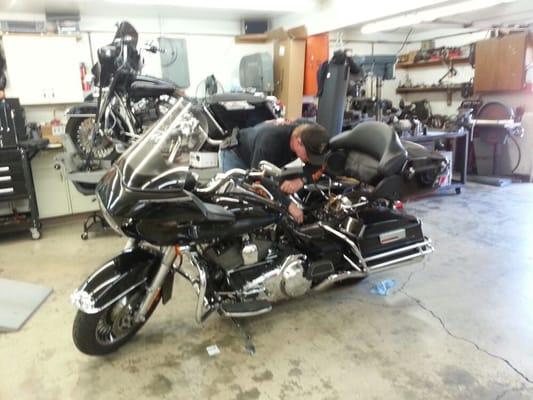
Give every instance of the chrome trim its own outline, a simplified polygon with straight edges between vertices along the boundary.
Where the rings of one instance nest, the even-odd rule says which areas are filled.
[[[147,289],[147,293],[142,302],[134,318],[135,322],[144,322],[147,314],[166,278],[173,264],[176,257],[176,252],[174,247],[170,246],[164,249],[163,256],[160,266],[155,276]]]
[[[343,253],[343,257],[355,270],[359,272],[363,272],[349,257],[344,254]]]
[[[433,252],[434,249],[429,240],[430,239],[426,239],[423,243],[418,246],[418,252],[401,257],[378,264],[374,265],[369,268],[371,272],[384,269],[393,265],[419,257],[425,256]],[[409,251],[404,248],[403,251]],[[411,248],[411,250],[415,249],[416,248]]]
[[[96,117],[96,113],[81,113],[77,114],[67,114],[65,115],[69,118],[78,118],[82,117],[85,118],[92,117]]]
[[[400,248],[365,258],[365,261],[368,262],[372,261],[397,254],[400,253],[418,248],[425,247],[430,247],[433,251],[433,248],[431,244],[431,242],[427,237],[423,242],[417,243]]]
[[[229,312],[226,312],[220,308],[219,309],[220,312],[222,316],[226,317],[235,318],[243,318],[257,316],[268,313],[272,310],[272,305],[268,306],[270,307],[264,309],[253,312],[237,312],[233,313]]]
[[[207,284],[207,278],[206,273],[204,269],[201,265],[198,259],[198,255],[194,252],[190,252],[189,257],[192,265],[197,269],[198,273],[198,278],[194,281],[193,286],[197,290],[198,298],[196,308],[196,319],[197,323],[201,324],[205,319],[209,312],[209,307],[207,303],[205,296]]]
[[[203,109],[204,111],[208,116],[211,120],[215,126],[220,132],[221,134],[225,135],[226,133],[223,129],[214,118],[210,112],[207,108],[205,104],[203,104]]]
[[[196,192],[201,193],[210,193],[215,191],[219,188],[231,178],[236,175],[246,176],[247,175],[251,177],[263,177],[263,172],[251,171],[252,172],[242,169],[236,168],[230,170],[225,173],[220,175],[212,180],[206,187],[202,188],[196,189]]]
[[[331,275],[319,284],[312,288],[313,291],[322,291],[327,289],[334,285],[337,281],[338,282],[350,279],[357,279],[366,277],[368,274],[363,272],[355,271],[347,271],[342,273],[338,274]]]
[[[130,292],[146,282],[146,279],[144,279],[139,282],[118,295],[114,298],[103,305],[99,307],[94,307],[95,301],[91,294],[83,290],[76,290],[70,297],[71,303],[77,308],[83,312],[87,314],[94,314],[100,312]]]
[[[361,263],[363,272],[368,272],[368,267],[366,261],[363,257],[359,249],[353,241],[349,239],[346,235],[323,223],[318,221],[318,225],[330,233],[336,236],[346,242],[350,247]]]

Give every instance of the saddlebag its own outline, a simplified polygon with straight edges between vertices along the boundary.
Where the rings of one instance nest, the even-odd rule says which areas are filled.
[[[416,217],[386,208],[375,208],[360,211],[357,218],[349,218],[345,223],[344,230],[357,239],[361,253],[369,269],[383,267],[429,253],[431,250],[431,246],[427,238],[423,235],[421,221]]]

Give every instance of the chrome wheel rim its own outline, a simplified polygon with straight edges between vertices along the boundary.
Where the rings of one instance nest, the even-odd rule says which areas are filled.
[[[134,320],[135,312],[138,310],[142,297],[138,291],[137,293],[124,297],[108,309],[97,322],[95,334],[97,342],[103,345],[111,345],[122,339],[132,332],[139,325]]]
[[[114,149],[114,145],[111,139],[106,136],[94,134],[95,124],[95,118],[88,118],[83,120],[78,128],[76,137],[77,145],[85,157],[91,156],[96,159],[103,159],[111,155]]]

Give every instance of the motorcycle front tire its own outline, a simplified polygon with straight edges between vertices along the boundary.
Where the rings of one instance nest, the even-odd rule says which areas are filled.
[[[133,307],[138,306],[140,301],[146,293],[145,288],[139,287],[138,289],[123,297],[99,312],[94,314],[87,314],[80,310],[76,314],[73,326],[73,340],[76,347],[83,353],[88,355],[99,356],[109,354],[117,350],[131,339],[144,325],[157,307],[161,299],[161,295],[158,296],[147,313],[145,320],[141,323],[132,322],[133,316],[130,312],[130,327],[121,326],[122,321],[117,321],[112,318],[116,315],[116,308],[121,305],[131,307],[128,297],[133,297],[137,299],[133,301]],[[116,330],[122,330],[120,338],[114,337]]]

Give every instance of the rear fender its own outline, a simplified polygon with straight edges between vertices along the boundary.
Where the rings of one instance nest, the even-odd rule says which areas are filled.
[[[149,281],[153,276],[158,267],[161,262],[161,256],[140,248],[135,248],[126,250],[107,262],[92,274],[71,296],[71,302],[79,309],[88,314],[94,314],[99,312],[107,307],[131,291]]]
[[[70,118],[85,118],[92,117],[96,116],[97,107],[97,103],[91,103],[84,103],[76,105],[71,107],[66,110],[65,115]]]

